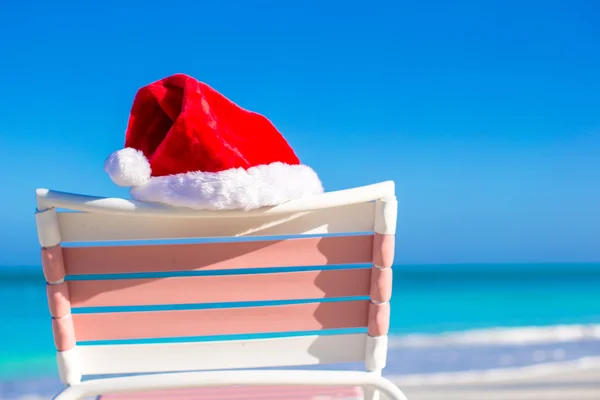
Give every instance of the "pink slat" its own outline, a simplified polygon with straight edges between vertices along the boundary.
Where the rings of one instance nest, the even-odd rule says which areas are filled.
[[[392,266],[394,259],[395,235],[387,235],[376,233],[374,237],[373,254],[373,263],[378,266],[383,268]]]
[[[50,313],[54,318],[61,318],[69,314],[70,314],[71,310],[68,287],[66,282],[62,282],[62,283],[54,285],[47,285],[47,292],[48,302]]]
[[[375,304],[371,303],[369,306],[368,331],[368,334],[373,337],[381,336],[385,335],[389,332],[390,316],[390,303]]]
[[[370,291],[370,299],[375,302],[381,303],[390,301],[392,294],[392,289],[393,277],[392,268],[388,267],[383,269],[376,268],[372,268]]]
[[[348,400],[357,400],[362,399],[362,390],[358,387],[337,387],[333,386],[315,387],[308,386],[256,387],[248,386],[250,387],[237,386],[239,387],[224,387],[184,389],[178,389],[159,391],[153,391],[105,395],[100,397],[101,400],[140,400],[145,399],[160,400],[164,399],[177,400],[271,400]]]
[[[64,266],[62,249],[60,245],[58,245],[53,247],[41,250],[41,254],[42,264],[44,276],[47,282],[59,282],[65,278],[65,271]]]
[[[289,240],[168,245],[153,245],[133,246],[64,248],[63,253],[67,275],[98,274],[109,274],[133,272],[149,272],[238,269],[269,267],[329,265],[339,264],[372,263],[373,235],[359,236],[287,239]]]
[[[191,277],[176,277],[156,279],[140,279],[72,281],[68,282],[71,299],[73,307],[86,307],[172,304],[187,304],[229,302],[308,299],[359,296],[369,296],[370,269],[350,269],[346,270],[337,270],[279,273],[268,274]]]
[[[62,318],[52,320],[52,327],[56,349],[59,351],[64,351],[69,350],[74,347],[76,343],[73,317],[69,315]]]
[[[177,337],[278,332],[309,331],[314,330],[363,327],[367,326],[369,302],[365,301],[314,303],[276,306],[221,309],[133,312],[103,313],[93,314],[73,314],[77,341],[85,341]]]

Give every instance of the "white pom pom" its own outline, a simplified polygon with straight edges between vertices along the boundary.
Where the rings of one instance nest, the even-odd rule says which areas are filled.
[[[104,166],[104,170],[110,177],[114,183],[120,186],[128,187],[141,185],[149,179],[151,175],[151,168],[149,162],[142,152],[132,148],[125,148],[111,154],[106,160]]]

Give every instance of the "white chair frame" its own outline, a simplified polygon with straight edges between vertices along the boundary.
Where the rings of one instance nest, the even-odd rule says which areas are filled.
[[[365,398],[369,400],[377,398],[379,392],[391,400],[406,400],[405,395],[394,383],[381,376],[381,370],[385,364],[385,354],[387,350],[387,336],[380,342],[377,337],[367,337],[368,354],[366,361],[368,372],[354,371],[240,370],[159,373],[111,378],[96,379],[80,382],[77,376],[73,378],[63,371],[70,355],[58,353],[58,362],[66,388],[56,396],[55,400],[73,400],[113,393],[183,388],[229,386],[233,385],[250,386],[277,385],[338,386],[357,385],[365,388]],[[115,198],[104,198],[37,189],[38,234],[43,248],[60,243],[61,239],[57,225],[55,207],[90,213],[105,213],[154,217],[213,218],[235,218],[273,216],[295,213],[301,213],[374,201],[377,203],[374,231],[395,234],[397,205],[393,182],[383,182],[377,184],[333,192],[293,201],[274,207],[248,211],[199,211]]]

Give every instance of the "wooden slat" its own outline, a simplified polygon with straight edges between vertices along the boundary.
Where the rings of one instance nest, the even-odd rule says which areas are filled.
[[[324,329],[358,328],[367,326],[369,301],[348,301],[343,302],[309,303],[277,306],[163,311],[127,312],[87,314],[73,314],[77,341],[87,341],[204,336],[217,335],[312,331]]]
[[[368,296],[371,277],[371,268],[360,269],[313,271],[265,274],[176,277],[157,279],[137,279],[70,281],[68,285],[72,307],[130,306],[139,305],[186,304],[256,301],[310,299],[361,296]]]
[[[204,270],[217,270],[297,266],[308,266],[371,263],[373,254],[373,235],[362,236],[301,238],[282,240],[165,245],[94,247],[83,247],[63,248],[63,258],[67,275],[106,274]]]
[[[386,198],[394,198],[395,186],[392,180],[379,183],[337,191],[329,191],[320,195],[304,197],[275,206],[251,210],[230,210],[224,211],[198,210],[182,207],[172,207],[155,203],[134,201],[120,198],[108,198],[55,191],[41,188],[36,190],[37,210],[43,210],[53,207],[91,212],[127,214],[131,214],[151,216],[156,215],[175,215],[196,218],[214,217],[215,215],[226,216],[230,218],[244,217],[243,218],[259,215],[267,215],[284,214],[332,208],[347,205],[373,201]]]
[[[83,375],[90,375],[202,370],[311,365],[365,361],[366,334],[345,334],[347,335],[305,336],[264,339],[185,343],[100,345],[96,346],[78,345],[77,349],[80,359],[85,361],[81,365]]]
[[[58,213],[58,219],[63,242],[81,242],[133,240],[169,239],[240,236],[260,236],[360,232],[369,232],[374,231],[375,202],[370,202],[292,214],[260,215],[252,217],[238,218],[225,217],[191,218],[160,216],[155,217],[98,213]]]

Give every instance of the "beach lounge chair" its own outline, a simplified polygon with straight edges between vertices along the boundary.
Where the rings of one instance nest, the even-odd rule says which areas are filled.
[[[380,375],[386,363],[397,203],[392,181],[295,200],[275,207],[248,211],[197,211],[113,198],[101,198],[37,189],[37,226],[60,377],[66,388],[54,398],[59,400],[89,398],[116,399],[203,399],[288,400],[377,398],[382,394],[391,400],[406,399],[398,387]],[[365,371],[301,369],[297,366],[346,363],[364,361]]]

